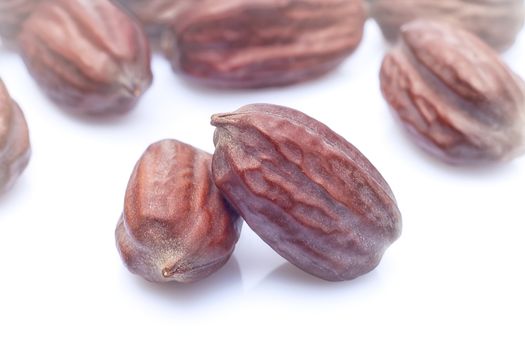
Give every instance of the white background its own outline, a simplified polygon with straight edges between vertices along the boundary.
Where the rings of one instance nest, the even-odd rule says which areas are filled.
[[[87,122],[63,113],[40,92],[16,54],[0,49],[0,75],[23,109],[30,126],[33,154],[30,165],[13,190],[0,199],[0,349],[100,349],[187,349],[196,347],[265,348],[273,347],[335,349],[398,348],[460,348],[525,349],[525,230],[524,215],[525,187],[525,157],[505,165],[479,169],[469,169],[446,166],[423,153],[412,144],[390,114],[379,90],[378,72],[386,47],[374,23],[368,23],[362,45],[342,67],[319,80],[288,88],[253,91],[217,91],[194,86],[174,75],[165,59],[155,56],[153,62],[155,81],[136,110],[120,120],[108,122]],[[126,184],[135,163],[148,144],[164,138],[175,138],[211,152],[213,128],[208,122],[212,113],[231,111],[254,101],[288,105],[320,120],[352,142],[376,165],[393,189],[403,215],[403,236],[388,250],[378,269],[354,281],[338,283],[324,282],[297,270],[272,251],[245,225],[234,255],[224,268],[206,280],[192,285],[153,285],[129,273],[121,262],[114,244],[114,229],[121,211]],[[525,77],[525,31],[515,46],[502,56],[516,72]]]

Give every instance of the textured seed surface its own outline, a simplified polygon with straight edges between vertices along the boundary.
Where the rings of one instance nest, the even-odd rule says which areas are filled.
[[[523,81],[512,72],[493,50],[473,35],[463,30],[439,22],[417,21],[403,27],[401,43],[385,56],[381,71],[381,88],[386,99],[410,133],[423,148],[447,162],[461,164],[488,163],[509,160],[523,153],[525,146],[525,90]]]
[[[478,36],[495,49],[502,50],[511,46],[514,42],[517,35],[523,26],[525,14],[524,1],[520,0],[369,0],[370,6],[370,14],[379,24],[386,39],[393,42],[399,38],[401,26],[413,20],[422,18],[446,21],[456,25],[460,25]]]
[[[38,0],[0,0],[0,38],[10,41],[16,37],[24,21],[30,14],[33,9],[40,1]]]
[[[225,201],[211,180],[211,155],[175,140],[164,140],[150,146],[138,162],[130,179],[125,197],[124,213],[119,221],[116,232],[117,247],[124,262],[130,271],[154,282],[176,281],[181,282],[192,282],[204,278],[224,265],[232,253],[240,233],[241,223],[238,216]]]
[[[362,38],[365,16],[362,0],[228,0],[222,1],[204,0],[182,12],[174,22],[169,33],[163,39],[163,47],[175,70],[208,85],[235,88],[257,88],[290,84],[314,78],[327,72],[334,68],[353,52]]]
[[[351,279],[370,271],[377,266],[386,248],[401,234],[401,216],[390,188],[376,169],[355,147],[321,123],[300,112],[285,107],[258,104],[246,106],[232,113],[213,115],[212,124],[216,126],[215,138],[216,150],[213,158],[212,169],[216,185],[254,231],[278,253],[303,270],[324,279],[334,281]]]
[[[54,0],[42,2],[25,23],[19,38],[19,42],[24,60],[32,75],[51,99],[64,108],[75,113],[91,115],[105,115],[125,113],[131,109],[151,83],[150,52],[146,37],[138,23],[108,0]]]
[[[26,167],[29,161],[31,152],[29,138],[28,128],[22,112],[16,102],[11,99],[3,82],[0,79],[0,194],[11,188],[14,184],[16,180]]]
[[[116,0],[118,2],[134,14],[140,21],[143,25],[152,43],[156,46],[160,45],[159,42],[163,32],[168,25],[176,18],[178,14],[189,6],[191,6],[202,0]]]

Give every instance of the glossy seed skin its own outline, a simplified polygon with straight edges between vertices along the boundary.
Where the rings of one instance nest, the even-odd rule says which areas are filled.
[[[377,21],[386,39],[391,42],[397,41],[400,37],[400,28],[405,24],[418,19],[445,21],[451,24],[461,26],[466,30],[473,33],[483,40],[490,46],[497,50],[503,51],[512,45],[523,26],[525,15],[525,5],[523,0],[369,0],[370,6],[370,16]]]
[[[217,114],[212,117],[212,124],[216,127],[215,138],[216,150],[213,157],[212,170],[216,185],[253,230],[278,253],[293,264],[311,274],[329,281],[351,280],[376,268],[387,247],[397,239],[401,232],[401,216],[391,189],[376,169],[356,148],[323,124],[298,111],[286,107],[262,104],[244,106],[233,113]]]
[[[11,99],[6,88],[0,78],[0,195],[12,188],[18,178],[28,165],[31,154],[31,150],[28,127],[23,114],[17,103]]]
[[[228,0],[222,1],[207,0],[201,1],[180,14],[173,23],[163,39],[163,48],[175,71],[198,83],[213,87],[238,88],[259,88],[288,85],[316,78],[334,69],[355,50],[362,38],[365,19],[364,7],[361,0]]]
[[[475,36],[459,28],[438,21],[416,21],[402,27],[402,43],[387,54],[382,65],[380,76],[383,95],[414,141],[424,149],[445,162],[458,165],[483,165],[505,162],[520,156],[525,150],[525,84],[501,59],[497,53]]]
[[[231,255],[239,236],[242,224],[238,216],[225,201],[212,181],[211,174],[211,155],[188,145],[175,140],[163,140],[152,145],[147,149],[138,162],[130,178],[125,197],[124,211],[116,230],[116,242],[121,257],[129,270],[153,282],[165,282],[174,281],[186,283],[201,280],[214,272],[224,265]]]
[[[25,23],[18,39],[23,59],[31,74],[43,90],[53,101],[66,110],[75,114],[94,116],[107,116],[124,114],[133,108],[152,82],[152,74],[150,64],[150,51],[147,39],[140,25],[120,8],[108,0],[51,0],[40,3]]]
[[[0,0],[0,38],[6,41],[10,44],[14,41],[20,30],[25,20],[30,14],[35,6],[41,1],[38,0]]]

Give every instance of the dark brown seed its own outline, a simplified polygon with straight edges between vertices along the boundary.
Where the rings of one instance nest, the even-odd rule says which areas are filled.
[[[402,30],[402,42],[385,57],[381,71],[381,88],[386,99],[409,132],[420,146],[446,162],[457,164],[472,164],[491,163],[510,160],[522,154],[525,149],[525,85],[499,57],[497,53],[472,34],[442,22],[416,21],[404,26]]]
[[[209,275],[224,265],[231,255],[241,230],[241,222],[238,216],[223,199],[211,178],[211,155],[186,144],[173,140],[164,140],[150,146],[142,156],[135,167],[127,188],[123,215],[119,221],[116,232],[117,247],[124,262],[130,271],[154,282],[176,281],[181,282],[194,282]]]
[[[11,99],[3,82],[0,79],[0,193],[7,191],[13,186],[16,180],[26,167],[29,161],[31,152],[28,128],[25,119],[21,110],[15,101]]]
[[[396,41],[400,35],[400,29],[402,25],[416,19],[425,19],[446,21],[452,24],[461,26],[465,29],[475,34],[496,50],[504,50],[513,44],[524,23],[525,9],[523,0],[370,0],[370,14],[378,23],[386,39],[392,42]]]
[[[122,114],[132,109],[140,97],[151,84],[150,52],[146,37],[138,23],[108,0],[50,0],[41,3],[25,23],[19,38],[19,42],[24,60],[31,74],[52,100],[67,110],[78,114],[95,115]]]
[[[315,78],[333,69],[355,50],[362,38],[365,18],[364,8],[361,0],[228,0],[222,1],[204,0],[184,11],[178,16],[163,39],[163,48],[175,71],[180,72],[193,79],[210,86],[234,88],[258,88],[291,84]]]
[[[356,148],[323,124],[295,110],[279,106],[259,104],[246,106],[232,113],[213,115],[212,124],[216,126],[215,138],[216,150],[213,158],[212,169],[216,185],[254,231],[277,252],[292,263],[307,272],[324,279],[332,281],[353,279],[376,268],[387,247],[398,238],[401,232],[401,216],[390,188],[376,169]]]

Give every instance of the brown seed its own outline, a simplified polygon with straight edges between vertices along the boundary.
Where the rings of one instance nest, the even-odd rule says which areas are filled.
[[[386,248],[398,238],[401,232],[401,216],[391,189],[376,169],[356,148],[323,124],[298,111],[280,106],[258,104],[246,106],[232,113],[213,115],[212,124],[216,126],[215,138],[216,150],[213,158],[212,169],[216,185],[249,225],[259,236],[282,256],[306,272],[330,281],[347,280],[355,278],[374,269],[378,264]]]
[[[0,37],[11,42],[17,35],[24,21],[29,15],[33,9],[38,3],[41,0],[0,0]]]
[[[495,49],[504,50],[513,44],[524,23],[525,11],[524,0],[391,0],[369,0],[370,6],[370,14],[378,23],[386,39],[393,42],[399,38],[401,25],[416,19],[429,19],[447,21],[453,24],[462,26],[478,36]]]
[[[15,101],[11,99],[3,82],[0,79],[0,193],[7,191],[13,186],[16,180],[26,167],[29,161],[31,152],[29,140],[29,134],[27,125],[25,119],[21,110]]]
[[[150,52],[146,37],[139,24],[108,0],[50,0],[41,2],[25,23],[19,38],[19,42],[24,60],[31,74],[52,100],[67,110],[78,114],[95,115],[107,115],[124,113],[132,109],[140,97],[151,84]]]
[[[118,249],[125,264],[130,271],[154,282],[176,281],[181,282],[192,282],[202,279],[222,267],[231,255],[239,236],[242,224],[238,216],[223,199],[211,178],[211,155],[186,144],[173,140],[164,140],[150,146],[141,157],[134,169],[126,191],[124,212],[117,226],[116,235]]]
[[[118,0],[116,1],[133,13],[140,21],[143,25],[150,39],[150,41],[154,47],[160,46],[160,40],[162,33],[168,25],[169,23],[173,22],[177,15],[187,7],[196,3],[201,0]]]
[[[204,0],[180,13],[163,39],[163,48],[175,71],[180,72],[196,81],[212,86],[234,88],[258,88],[291,84],[315,78],[333,69],[352,53],[361,41],[365,18],[362,0],[226,0],[222,1]]]
[[[442,22],[425,21],[421,20],[405,25],[402,30],[402,42],[385,57],[381,71],[381,87],[384,96],[409,132],[420,146],[446,162],[457,164],[472,164],[491,163],[513,159],[525,151],[525,85],[498,56],[496,52],[470,33]]]

